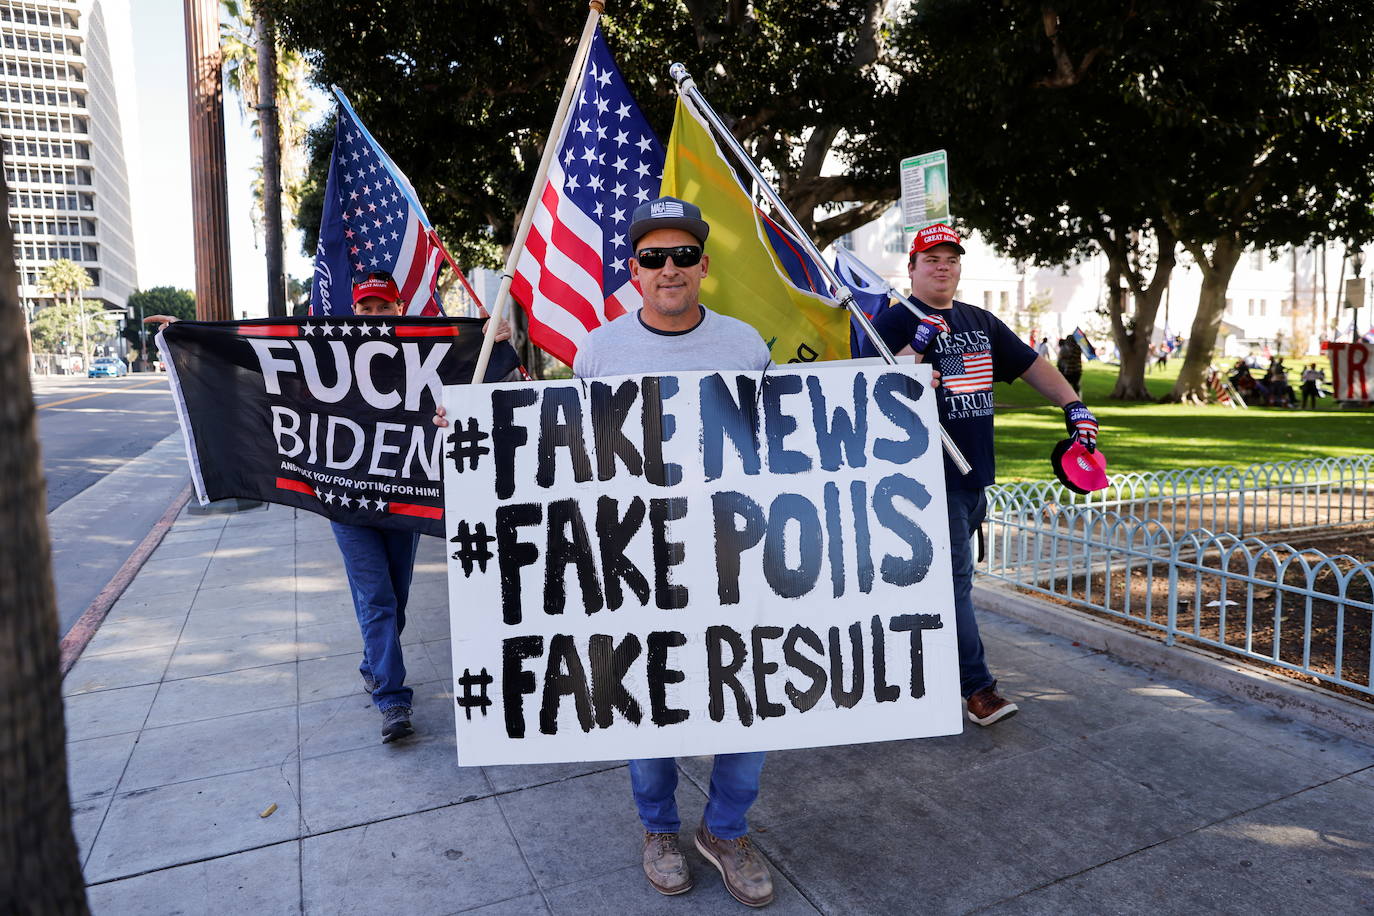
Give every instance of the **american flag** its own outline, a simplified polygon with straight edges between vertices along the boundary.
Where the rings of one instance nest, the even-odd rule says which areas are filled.
[[[374,271],[387,271],[395,278],[410,315],[435,315],[443,313],[435,292],[444,251],[409,181],[361,123],[344,94],[336,87],[338,102],[335,141],[329,169],[312,286],[310,313],[314,315],[352,315],[352,285]]]
[[[556,149],[511,286],[512,295],[528,313],[532,341],[563,362],[571,365],[582,338],[594,328],[640,306],[640,293],[630,280],[628,260],[633,253],[629,240],[630,217],[637,206],[657,196],[666,152],[628,91],[598,28],[593,37],[578,91],[556,143]]]
[[[943,354],[939,356],[938,367],[942,375],[941,386],[949,392],[962,393],[990,390],[993,383],[993,369],[990,351],[983,350],[975,352],[958,354]]]
[[[1240,396],[1226,380],[1222,373],[1214,367],[1209,367],[1206,378],[1206,382],[1219,404],[1233,408],[1240,407],[1249,409]]]

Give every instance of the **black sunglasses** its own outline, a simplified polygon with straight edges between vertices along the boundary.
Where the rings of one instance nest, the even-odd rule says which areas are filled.
[[[676,268],[686,268],[694,266],[700,262],[703,255],[703,247],[692,245],[685,245],[668,248],[647,248],[639,250],[635,256],[640,266],[647,269],[655,270],[664,267],[667,260],[670,256]]]

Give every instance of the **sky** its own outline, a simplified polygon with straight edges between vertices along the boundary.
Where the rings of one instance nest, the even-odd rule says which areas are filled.
[[[192,226],[187,87],[182,0],[137,0],[131,3],[132,52],[136,116],[128,152],[139,288],[170,285],[194,290],[195,271]],[[234,317],[266,316],[266,258],[251,221],[253,167],[260,157],[260,146],[246,119],[241,117],[237,98],[225,90],[225,117]],[[286,269],[289,276],[308,278],[313,264],[300,253],[300,233],[289,231],[286,241]]]

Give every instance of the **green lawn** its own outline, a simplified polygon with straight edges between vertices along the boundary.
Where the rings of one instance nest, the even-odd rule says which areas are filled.
[[[1327,397],[1316,412],[1255,407],[1239,411],[1220,406],[1195,407],[1170,404],[1113,402],[1107,399],[1116,379],[1116,367],[1086,363],[1083,380],[1084,400],[1102,424],[1100,442],[1111,473],[1225,465],[1245,466],[1254,463],[1374,453],[1374,410],[1337,410]],[[1061,410],[1050,405],[1024,382],[996,386],[996,446],[998,481],[1052,479],[1048,459],[1053,444],[1067,435]],[[1151,392],[1158,396],[1169,391],[1183,360],[1172,360],[1167,370],[1146,376]],[[1289,378],[1295,380],[1301,361],[1293,358]]]

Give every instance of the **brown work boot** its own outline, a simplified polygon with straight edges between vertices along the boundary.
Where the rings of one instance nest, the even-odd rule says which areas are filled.
[[[999,695],[993,687],[986,687],[967,698],[967,715],[970,721],[985,727],[1012,716],[1018,712],[1019,706]]]
[[[680,848],[677,833],[645,833],[643,849],[643,868],[647,878],[656,890],[665,895],[681,894],[691,889],[693,882],[689,866]]]
[[[768,866],[747,835],[734,839],[723,839],[713,836],[702,822],[695,834],[695,845],[705,858],[720,871],[727,889],[737,900],[751,907],[762,907],[772,902],[774,895],[772,879]]]

